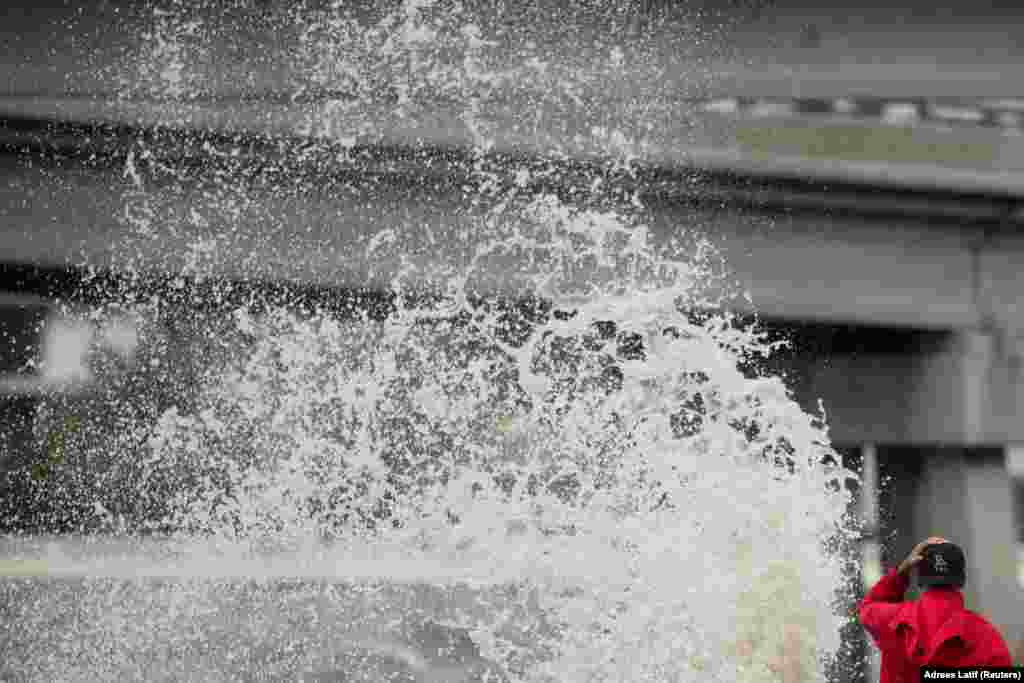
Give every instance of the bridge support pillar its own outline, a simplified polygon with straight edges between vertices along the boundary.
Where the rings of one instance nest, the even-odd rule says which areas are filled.
[[[1012,644],[1024,639],[1024,624],[1020,616],[1024,611],[1024,596],[1017,580],[1015,511],[1012,487],[1007,475],[1005,449],[998,447],[958,447],[939,446],[927,448],[903,447],[886,449],[880,461],[882,480],[881,514],[886,532],[885,564],[889,566],[900,561],[917,541],[932,535],[943,535],[964,547],[968,560],[968,582],[964,592],[967,606],[989,618]]]
[[[998,335],[980,331],[959,331],[896,355],[855,354],[835,358],[815,375],[830,386],[831,392],[818,394],[833,397],[832,415],[849,418],[843,428],[853,433],[878,434],[877,475],[864,471],[879,486],[879,519],[882,560],[887,567],[899,562],[920,539],[941,534],[963,545],[968,556],[968,584],[964,592],[968,606],[988,616],[1011,644],[1024,641],[1024,593],[1018,581],[1015,491],[1007,467],[1007,442],[1012,440],[1012,431],[1004,426],[1003,413],[1014,412],[1011,399],[1024,395],[1024,383],[1013,386],[1012,363],[1006,359]],[[889,412],[875,406],[876,396],[879,403],[889,402]]]
[[[988,616],[1004,633],[1008,640],[1018,640],[1024,633],[1019,633],[1024,602],[1016,578],[1016,534],[1014,519],[1013,491],[1007,475],[1004,450],[1000,448],[942,448],[925,459],[915,503],[914,525],[920,538],[933,534],[948,534],[964,546],[968,559],[968,583],[965,592],[969,605]]]

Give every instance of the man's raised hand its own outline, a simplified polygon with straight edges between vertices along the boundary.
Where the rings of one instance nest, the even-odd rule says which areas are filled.
[[[900,564],[897,571],[901,574],[906,574],[914,566],[923,559],[923,553],[926,548],[931,545],[945,543],[949,542],[945,538],[933,536],[917,544],[910,553]]]

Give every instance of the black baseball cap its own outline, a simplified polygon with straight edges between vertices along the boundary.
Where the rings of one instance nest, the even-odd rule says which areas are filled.
[[[951,586],[962,588],[966,580],[966,560],[964,551],[956,544],[947,542],[926,546],[922,552],[923,559],[917,564],[917,580],[919,585],[928,587],[935,586]]]

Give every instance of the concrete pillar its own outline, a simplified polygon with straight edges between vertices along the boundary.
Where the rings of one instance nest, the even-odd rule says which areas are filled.
[[[862,545],[862,571],[866,590],[880,578],[881,570],[881,540],[879,532],[879,473],[878,450],[875,444],[868,443],[861,446],[862,485],[859,503],[860,512],[870,536]],[[871,683],[880,679],[880,652],[874,647],[865,647],[865,668],[866,680]]]
[[[852,571],[847,575],[845,584],[840,588],[841,594],[847,597],[850,614],[854,616],[841,630],[842,645],[835,659],[825,673],[827,680],[839,683],[877,683],[877,676],[872,680],[869,674],[869,663],[872,648],[868,643],[868,637],[855,615],[855,608],[863,593],[865,547],[872,539],[865,539],[845,549],[852,564]],[[864,473],[864,445],[837,445],[836,449],[841,454],[843,466],[851,471]],[[864,510],[872,496],[865,496],[865,487],[859,482],[847,482],[847,488],[852,496],[847,513],[858,519],[864,519]]]
[[[921,539],[933,534],[946,536],[964,547],[968,558],[968,583],[964,591],[968,607],[985,615],[999,628],[1009,642],[1015,642],[1024,637],[1024,599],[1017,578],[1015,512],[1012,486],[1006,468],[1004,450],[998,447],[955,448],[933,448],[922,460],[921,474],[916,486],[912,527],[916,538]]]
[[[1009,641],[1015,642],[1024,637],[1024,595],[1017,580],[1016,535],[1014,489],[1007,475],[1004,448],[991,448],[969,452],[965,475],[966,502],[971,534],[970,567],[977,579],[972,583],[977,603],[1003,631]]]
[[[881,560],[884,568],[888,569],[900,562],[918,540],[914,510],[925,453],[922,449],[904,446],[896,447],[879,447],[879,530],[881,545]]]
[[[1017,579],[1015,501],[1005,462],[1004,449],[997,447],[934,447],[891,447],[881,451],[882,490],[881,494],[882,530],[885,540],[882,558],[887,568],[899,562],[917,542],[931,535],[942,535],[960,544],[968,555],[968,582],[964,592],[968,607],[985,615],[999,628],[1009,643],[1024,638],[1024,598]]]

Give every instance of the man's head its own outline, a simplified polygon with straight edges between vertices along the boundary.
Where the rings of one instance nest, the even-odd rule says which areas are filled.
[[[952,543],[946,542],[929,545],[925,547],[922,553],[923,560],[917,564],[917,580],[919,585],[926,588],[944,586],[962,588],[966,580],[966,560],[964,552],[960,547]]]

